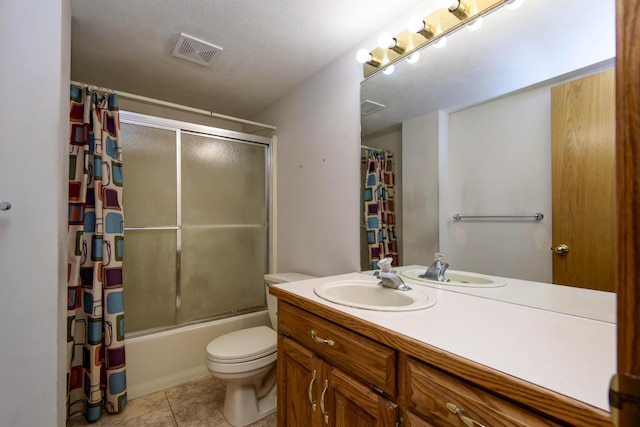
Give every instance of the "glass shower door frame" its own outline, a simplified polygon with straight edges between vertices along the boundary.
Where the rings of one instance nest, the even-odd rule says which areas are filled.
[[[273,138],[260,136],[208,126],[201,125],[125,111],[120,111],[120,119],[122,123],[160,129],[174,132],[176,137],[176,225],[168,225],[141,227],[125,227],[125,231],[176,230],[176,278],[175,325],[142,331],[141,334],[161,330],[172,329],[188,324],[200,323],[211,319],[201,319],[183,323],[181,318],[182,292],[182,273],[181,269],[182,251],[182,147],[181,137],[183,132],[200,135],[206,137],[246,144],[259,145],[265,147],[265,224],[266,228],[265,271],[268,273],[272,257],[271,250],[272,235],[271,230],[272,184],[272,150]],[[135,331],[132,335],[139,335]]]

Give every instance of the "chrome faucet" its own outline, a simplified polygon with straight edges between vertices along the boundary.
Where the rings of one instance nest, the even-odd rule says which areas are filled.
[[[419,275],[418,277],[445,283],[450,281],[449,279],[444,277],[445,272],[449,265],[448,263],[444,261],[444,257],[441,253],[437,252],[433,255],[435,256],[435,260],[432,265],[428,267],[426,271],[423,275]]]
[[[392,258],[385,258],[378,261],[378,265],[381,269],[373,273],[381,281],[377,284],[384,287],[398,290],[405,291],[411,290],[411,287],[410,287],[404,283],[401,277],[397,275],[396,271],[391,269]]]

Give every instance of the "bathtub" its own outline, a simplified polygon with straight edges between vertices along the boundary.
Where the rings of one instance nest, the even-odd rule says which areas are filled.
[[[170,330],[132,338],[125,338],[127,371],[127,396],[129,400],[167,388],[207,376],[208,372],[205,362],[205,353],[206,345],[213,339],[226,333],[254,326],[270,325],[268,310],[251,313],[182,327]]]

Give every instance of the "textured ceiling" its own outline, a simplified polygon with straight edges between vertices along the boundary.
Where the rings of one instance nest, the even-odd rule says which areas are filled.
[[[382,27],[394,16],[418,2],[414,0],[270,0],[71,0],[72,22],[72,79],[114,89],[244,118],[250,118]],[[170,56],[180,32],[224,48],[210,69]],[[436,0],[424,0],[420,3],[432,4]]]

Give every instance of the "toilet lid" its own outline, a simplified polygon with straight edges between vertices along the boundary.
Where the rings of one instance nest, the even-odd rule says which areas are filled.
[[[258,327],[248,328],[223,335],[211,341],[207,346],[207,355],[209,360],[216,361],[222,363],[231,363],[242,362],[257,359],[266,356],[275,352],[277,347],[277,333],[272,329],[266,326],[260,326]]]

